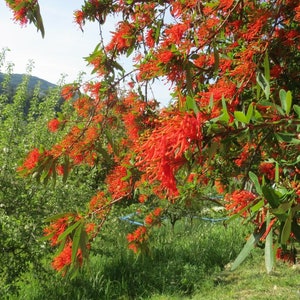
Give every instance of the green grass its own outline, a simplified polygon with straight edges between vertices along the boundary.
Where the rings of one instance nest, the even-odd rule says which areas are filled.
[[[294,266],[290,266],[286,264],[278,262],[277,263],[274,270],[270,275],[266,274],[264,263],[264,259],[261,255],[261,251],[257,249],[255,257],[250,258],[236,270],[234,272],[228,271],[221,272],[216,276],[212,276],[210,281],[215,283],[211,289],[204,290],[200,293],[195,294],[192,299],[206,299],[210,300],[219,299],[229,300],[234,299],[260,299],[264,300],[269,299],[279,299],[300,299],[300,283],[299,279],[300,273],[300,269]]]
[[[47,272],[34,273],[35,271],[26,274],[18,284],[20,289],[18,295],[8,295],[7,299],[29,300],[42,299],[78,299],[82,300],[105,299],[150,299],[154,300],[183,299],[299,299],[300,281],[298,281],[300,271],[278,264],[271,275],[265,274],[263,252],[260,248],[253,251],[253,256],[248,259],[234,272],[228,271],[225,266],[233,261],[242,247],[248,230],[238,224],[232,224],[226,228],[220,224],[213,224],[198,220],[192,225],[185,221],[177,222],[173,233],[170,225],[166,224],[154,233],[151,243],[150,254],[137,256],[128,249],[124,233],[136,228],[123,222],[115,222],[104,230],[101,239],[99,238],[93,248],[90,263],[74,280],[57,276],[49,267]]]

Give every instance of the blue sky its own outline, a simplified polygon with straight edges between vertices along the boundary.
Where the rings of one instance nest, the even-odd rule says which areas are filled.
[[[22,27],[12,21],[12,14],[6,5],[5,0],[0,0],[0,49],[5,48],[10,48],[5,60],[15,63],[14,73],[24,73],[29,60],[33,60],[35,65],[32,74],[54,83],[58,82],[62,74],[68,74],[67,80],[72,81],[76,79],[80,71],[90,72],[83,58],[87,56],[95,48],[99,34],[99,29],[97,24],[87,24],[83,33],[74,22],[73,17],[73,11],[81,7],[82,0],[40,0],[41,13],[43,18],[46,34],[44,40],[32,24]],[[110,31],[114,28],[112,22]]]
[[[45,35],[44,40],[32,23],[22,28],[19,24],[14,23],[12,13],[4,0],[0,0],[0,49],[7,48],[11,49],[6,56],[6,62],[10,62],[14,63],[13,73],[26,73],[26,67],[31,59],[34,61],[34,68],[31,74],[53,83],[58,83],[62,76],[62,74],[67,75],[66,82],[71,82],[77,79],[80,72],[84,72],[87,74],[84,79],[91,78],[90,72],[91,70],[83,58],[89,55],[98,43],[100,38],[98,24],[94,23],[86,23],[83,33],[74,22],[73,15],[74,10],[80,9],[84,0],[39,0],[41,12],[43,19],[45,30]],[[156,99],[164,104],[168,103],[170,98],[169,93],[169,89],[161,82],[156,82],[153,88]],[[110,36],[110,31],[114,31],[116,20],[106,18],[105,28],[102,28],[104,39],[108,40]],[[5,73],[5,68],[1,68],[0,71]]]

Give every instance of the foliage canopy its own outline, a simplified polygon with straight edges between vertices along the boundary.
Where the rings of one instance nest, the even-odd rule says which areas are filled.
[[[71,211],[47,218],[50,223],[44,234],[59,251],[53,262],[54,268],[63,273],[76,270],[87,259],[91,242],[103,225],[113,206],[118,203],[126,205],[140,201],[155,209],[145,217],[145,225],[128,235],[129,247],[135,251],[147,249],[146,244],[151,228],[159,224],[164,213],[174,202],[188,207],[203,201],[203,187],[214,187],[224,198],[223,204],[234,218],[240,216],[258,226],[233,266],[238,265],[257,243],[265,245],[267,271],[272,270],[275,244],[279,257],[286,258],[289,242],[300,239],[298,220],[300,193],[299,187],[300,101],[299,90],[300,6],[297,0],[216,0],[212,1],[144,0],[85,0],[80,10],[74,13],[76,23],[83,29],[85,22],[90,21],[104,24],[107,16],[118,16],[120,19],[109,41],[101,40],[87,60],[98,79],[81,85],[65,85],[61,95],[73,106],[76,116],[59,115],[48,124],[53,133],[67,126],[68,131],[60,141],[46,149],[33,149],[19,170],[25,175],[31,175],[45,183],[60,176],[65,183],[72,169],[85,164],[103,170],[105,186],[90,200],[86,211]],[[14,12],[15,19],[23,24],[30,21],[45,35],[37,0],[7,1]],[[170,95],[171,105],[165,109],[158,109],[157,102],[149,97],[151,84],[159,79],[171,86]],[[132,59],[132,69],[125,70],[121,63],[124,56]],[[120,88],[121,84],[126,84],[125,90]]]

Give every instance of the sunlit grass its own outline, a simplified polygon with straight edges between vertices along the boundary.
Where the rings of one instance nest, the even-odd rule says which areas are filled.
[[[166,221],[160,229],[155,232],[151,241],[149,255],[136,256],[132,251],[128,250],[125,236],[127,232],[136,227],[120,221],[104,229],[101,239],[97,240],[92,252],[90,263],[76,279],[70,280],[56,275],[49,269],[48,273],[36,275],[34,271],[25,275],[20,285],[20,294],[16,296],[11,296],[7,299],[27,299],[31,300],[40,299],[81,299],[142,299],[163,300],[196,299],[298,299],[300,287],[299,280],[300,271],[279,263],[270,276],[266,274],[262,249],[255,249],[252,255],[234,272],[229,271],[227,265],[234,260],[244,243],[249,228],[235,224],[229,225],[226,229],[221,223],[215,224],[198,220],[192,225],[185,219],[177,223],[173,232],[170,225]]]

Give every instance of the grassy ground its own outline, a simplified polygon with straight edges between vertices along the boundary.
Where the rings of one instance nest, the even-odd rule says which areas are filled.
[[[286,264],[278,263],[274,271],[268,275],[265,270],[263,259],[256,258],[256,259],[250,259],[238,269],[233,272],[227,271],[220,272],[220,274],[213,278],[214,284],[213,288],[205,290],[201,293],[194,295],[193,299],[205,299],[209,300],[222,299],[241,299],[249,300],[252,299],[279,299],[300,299],[300,270],[287,265]],[[257,262],[262,261],[261,264]]]
[[[270,275],[265,274],[263,252],[259,248],[234,272],[227,270],[226,265],[234,260],[245,241],[246,230],[238,224],[233,224],[225,228],[220,224],[214,224],[198,221],[192,225],[185,221],[181,221],[176,225],[174,233],[167,223],[156,233],[151,245],[151,254],[147,256],[135,256],[131,251],[127,249],[124,231],[135,229],[121,222],[111,225],[95,245],[89,266],[73,281],[56,275],[49,267],[46,273],[36,274],[34,268],[31,273],[26,274],[19,283],[19,294],[6,295],[9,300],[37,300],[44,299],[51,300],[68,299],[72,300],[117,299],[122,300],[149,299],[153,300],[212,299],[300,299],[300,269],[293,269],[282,264],[277,264],[274,272]]]
[[[277,300],[287,299],[291,300],[296,299],[300,299],[300,266],[291,266],[281,263],[277,263],[274,271],[268,275],[265,270],[263,259],[259,259],[258,254],[254,258],[250,258],[234,272],[225,270],[215,274],[206,279],[206,284],[192,296],[183,298],[181,297],[160,295],[154,296],[148,299],[155,300],[185,300],[189,299],[198,300],[214,300],[218,299],[223,300],[231,300],[235,299],[242,300],[269,300],[279,299]]]

